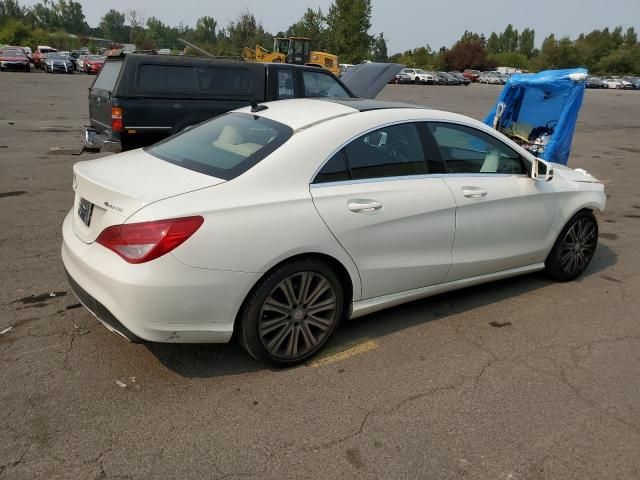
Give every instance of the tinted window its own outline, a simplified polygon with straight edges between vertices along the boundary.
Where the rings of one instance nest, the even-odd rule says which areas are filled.
[[[265,118],[248,114],[230,113],[213,119],[190,130],[185,131],[146,149],[148,153],[171,163],[196,171],[227,180],[237,177],[266,157],[289,139],[293,132],[288,126]]]
[[[279,69],[277,72],[277,99],[287,99],[294,98],[295,94],[294,89],[294,75],[292,70],[288,69]]]
[[[251,73],[246,68],[230,67],[197,67],[196,72],[197,72],[199,89],[202,92],[217,94],[244,95],[251,93]]]
[[[427,174],[426,164],[419,136],[415,124],[402,124],[382,128],[362,136],[345,147],[346,160],[353,179],[362,179]]]
[[[342,150],[337,153],[325,164],[317,175],[313,183],[323,183],[350,180],[350,174],[348,169],[344,153]]]
[[[438,145],[440,155],[445,162],[448,173],[486,173],[527,174],[524,163],[519,154],[497,139],[481,131],[468,127],[454,124],[432,123],[429,128]]]
[[[141,90],[152,91],[177,92],[193,92],[198,90],[198,81],[195,68],[191,66],[159,65],[144,64],[140,66],[138,74],[138,86]]]
[[[97,77],[92,87],[94,89],[102,89],[110,91],[113,91],[123,62],[119,61],[113,62],[106,62]]]
[[[318,72],[305,70],[302,73],[303,77],[305,97],[334,97],[349,98],[350,96],[348,92],[341,86],[333,76],[319,71]]]

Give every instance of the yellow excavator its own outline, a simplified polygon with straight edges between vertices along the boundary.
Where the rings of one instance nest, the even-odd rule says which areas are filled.
[[[317,51],[311,51],[311,39],[304,37],[288,37],[274,39],[274,44],[273,51],[268,50],[257,44],[255,50],[248,47],[244,47],[244,59],[248,61],[283,63],[314,66],[320,67],[330,71],[338,76],[339,72],[338,56],[329,53]]]

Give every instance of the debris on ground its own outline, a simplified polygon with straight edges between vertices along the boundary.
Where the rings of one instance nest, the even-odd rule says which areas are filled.
[[[81,304],[79,303],[74,303],[76,304],[71,304],[65,307],[65,310],[68,310],[77,308],[81,307]]]
[[[128,385],[123,382],[119,380],[115,380],[116,385],[117,385],[122,388],[126,388],[127,386]]]
[[[11,326],[6,328],[1,331],[0,330],[0,335],[3,335],[7,333],[13,329],[13,327]]]

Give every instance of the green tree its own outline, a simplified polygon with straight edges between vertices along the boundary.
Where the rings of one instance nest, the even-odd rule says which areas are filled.
[[[487,42],[487,48],[490,53],[496,54],[501,52],[502,48],[500,38],[496,32],[492,32]]]
[[[200,17],[197,21],[196,26],[194,33],[194,41],[202,43],[215,43],[216,37],[217,21],[213,18],[209,16]]]
[[[531,58],[533,54],[535,43],[535,32],[533,29],[525,28],[520,34],[518,45],[518,53],[525,56],[527,58]]]
[[[380,62],[385,63],[389,61],[388,54],[388,50],[386,40],[382,32],[374,39],[373,46],[371,56],[371,60],[375,62]]]
[[[635,46],[638,42],[638,37],[636,32],[635,31],[634,27],[629,27],[627,30],[625,35],[623,44],[625,48],[630,48]]]
[[[57,12],[57,15],[59,19],[59,26],[67,32],[77,34],[82,34],[88,31],[89,27],[85,19],[81,4],[72,0],[60,0],[56,6],[54,3],[54,8]]]
[[[372,11],[371,0],[335,0],[328,11],[327,22],[332,52],[338,55],[342,63],[359,63],[368,57],[371,50],[372,38],[369,34],[371,26],[371,17]]]
[[[20,20],[24,18],[27,12],[27,9],[21,6],[17,0],[0,0],[0,24],[2,24],[6,21],[10,19],[16,19]]]
[[[301,19],[290,27],[285,34],[285,36],[296,36],[307,37],[311,39],[314,50],[327,51],[330,47],[328,40],[327,24],[325,16],[320,8],[316,11],[308,7]]]
[[[114,9],[110,9],[102,18],[100,21],[99,27],[101,31],[101,35],[108,39],[118,42],[125,42],[128,40],[128,36],[125,31],[125,14]]]

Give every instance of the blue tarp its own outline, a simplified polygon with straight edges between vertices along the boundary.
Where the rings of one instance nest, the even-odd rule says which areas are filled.
[[[513,121],[535,127],[547,127],[554,130],[542,152],[536,155],[542,159],[567,165],[575,126],[584,95],[587,69],[546,70],[536,74],[514,74],[507,82],[496,104],[485,120],[486,125],[493,126],[497,107],[502,101],[505,105],[504,112],[499,120],[499,129],[509,128]],[[532,143],[536,139],[531,137]]]

